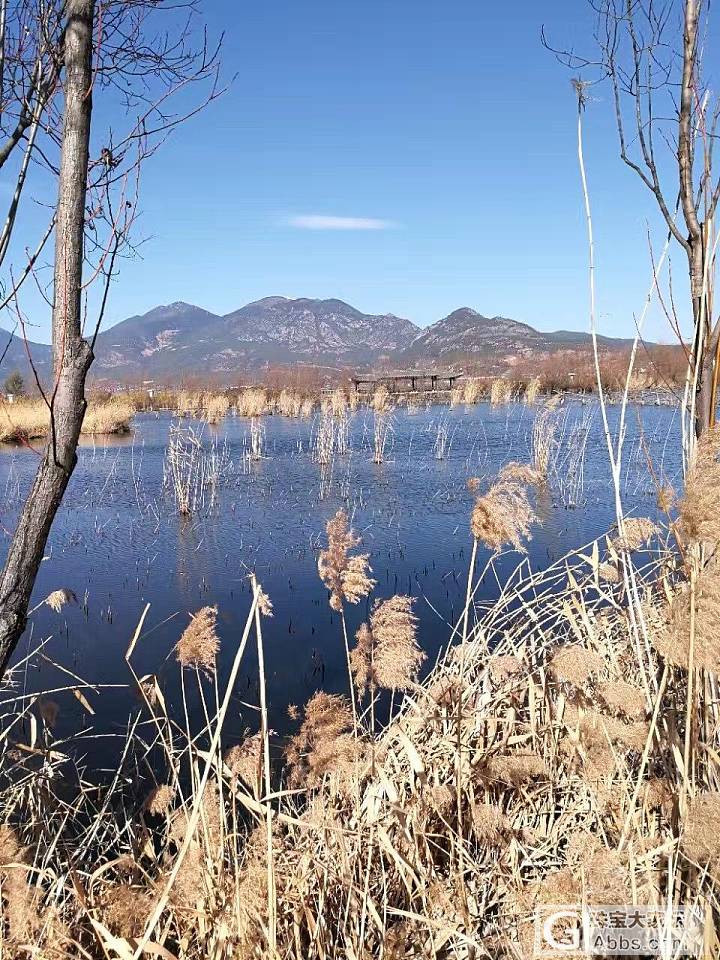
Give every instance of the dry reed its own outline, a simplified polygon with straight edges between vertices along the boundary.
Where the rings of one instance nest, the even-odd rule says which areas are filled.
[[[213,670],[219,647],[219,640],[216,629],[217,611],[215,607],[204,607],[191,616],[191,622],[185,629],[175,649],[177,661],[184,667],[192,667],[209,673]]]
[[[509,402],[512,398],[514,386],[513,382],[503,378],[498,378],[492,382],[490,390],[490,401],[492,405],[501,405]]]
[[[239,393],[237,398],[236,409],[239,416],[251,418],[261,417],[269,412],[269,403],[268,396],[265,390],[261,388],[247,388]]]
[[[511,545],[515,550],[524,551],[523,540],[531,538],[531,525],[538,520],[529,502],[526,486],[511,476],[507,476],[494,483],[485,494],[477,497],[471,516],[471,531],[475,539],[494,551],[498,551],[504,546]]]
[[[43,399],[38,400],[22,400],[12,404],[0,403],[0,442],[25,442],[46,437],[49,432],[51,420],[49,408]],[[100,435],[125,434],[129,432],[136,408],[129,398],[119,395],[105,400],[90,400],[82,424],[81,433],[85,435]]]
[[[230,406],[230,402],[226,394],[207,395],[203,400],[202,411],[203,418],[210,424],[217,424],[221,422],[228,413]]]
[[[222,730],[247,638],[257,621],[254,599],[226,688],[202,729],[184,734],[161,700],[143,708],[170,770],[192,770],[188,787],[160,781],[139,805],[127,790],[131,771],[146,770],[147,734],[131,733],[118,774],[107,786],[88,789],[85,774],[72,804],[67,801],[72,763],[67,744],[54,750],[52,729],[35,724],[40,763],[33,768],[6,735],[0,741],[3,769],[0,837],[4,948],[13,955],[58,956],[83,944],[83,956],[151,954],[188,960],[278,956],[292,960],[368,960],[372,957],[531,957],[534,920],[549,903],[693,906],[701,911],[708,956],[715,956],[720,850],[720,809],[715,658],[706,650],[717,615],[703,598],[716,588],[717,572],[692,540],[707,520],[700,511],[688,528],[683,560],[666,553],[634,569],[638,606],[598,590],[597,571],[584,550],[534,574],[524,561],[460,646],[442,656],[421,686],[413,680],[419,663],[409,598],[396,597],[375,606],[358,642],[354,676],[366,686],[382,676],[376,658],[383,642],[396,658],[383,676],[387,685],[406,689],[387,725],[374,735],[365,733],[344,697],[320,690],[310,698],[289,747],[286,777],[263,766],[268,744],[267,717],[256,734],[218,759]],[[331,521],[318,568],[337,609],[366,595],[371,585],[365,556],[349,575],[357,539],[342,513]],[[187,627],[181,663],[212,671],[216,653],[215,610],[205,607]],[[492,488],[491,507],[504,498],[501,520],[483,513],[476,533],[491,532],[491,547],[527,535],[530,515],[526,497],[512,523],[503,515],[518,497]],[[19,710],[13,687],[5,690],[5,730],[16,726]],[[692,652],[693,664],[673,656],[671,641]],[[647,631],[648,647],[635,642],[639,614]],[[623,570],[636,561],[626,550]]]

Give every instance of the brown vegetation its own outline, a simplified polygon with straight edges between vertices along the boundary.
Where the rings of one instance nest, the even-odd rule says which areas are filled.
[[[11,404],[0,401],[0,442],[9,442],[22,443],[46,437],[49,433],[51,420],[49,407],[43,399],[23,399]],[[136,411],[130,399],[123,395],[106,398],[90,399],[81,427],[81,435],[100,435],[123,434],[130,432],[132,419]]]
[[[318,691],[301,712],[286,749],[287,777],[267,796],[264,730],[227,751],[219,763],[220,730],[237,668],[210,715],[210,742],[184,738],[166,715],[163,701],[144,696],[145,708],[168,753],[169,780],[160,780],[134,809],[110,799],[100,805],[83,791],[70,811],[54,804],[44,770],[33,774],[4,739],[3,767],[24,766],[24,787],[5,787],[4,809],[14,811],[4,834],[3,889],[12,892],[12,915],[6,914],[8,950],[30,940],[42,955],[75,942],[91,952],[94,944],[129,956],[145,942],[176,957],[272,956],[299,957],[405,956],[408,943],[428,957],[473,946],[480,957],[530,957],[534,915],[548,903],[656,903],[684,877],[680,902],[713,905],[720,878],[719,805],[716,784],[715,728],[688,698],[703,697],[704,686],[690,688],[686,662],[668,651],[687,646],[673,614],[676,604],[695,611],[695,667],[716,676],[720,663],[705,653],[717,617],[695,587],[689,595],[664,555],[640,588],[652,662],[639,661],[620,584],[598,586],[597,567],[613,554],[566,558],[541,574],[524,573],[458,646],[450,648],[420,687],[414,679],[421,659],[409,597],[376,602],[352,652],[352,670],[360,694],[375,686],[407,691],[388,727],[376,733],[342,696]],[[319,568],[337,608],[371,589],[363,555],[350,576],[358,540],[341,514],[331,520]],[[177,645],[181,666],[198,666],[217,684],[215,610],[206,608],[195,615]],[[507,507],[497,489],[485,508],[504,529]],[[171,775],[191,760],[196,771],[191,790]],[[51,725],[42,731],[50,765],[63,762],[53,754]],[[235,658],[238,664],[255,619],[253,606]],[[702,568],[709,590],[720,582],[714,562]],[[496,484],[512,486],[523,472],[516,464]],[[106,839],[102,852],[82,842],[100,830]],[[698,751],[692,782],[687,778],[687,749]],[[695,732],[687,745],[685,716],[691,716]],[[491,547],[511,537],[506,532],[491,539]],[[37,816],[21,817],[30,802]],[[141,738],[127,750],[146,749]],[[685,539],[685,554],[699,541]]]

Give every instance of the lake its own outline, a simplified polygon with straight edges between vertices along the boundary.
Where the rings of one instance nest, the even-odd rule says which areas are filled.
[[[507,461],[528,461],[537,406],[518,404],[491,407],[485,403],[470,407],[429,406],[414,412],[401,408],[390,416],[383,464],[373,463],[373,413],[363,408],[350,415],[347,454],[334,454],[329,464],[318,464],[320,414],[308,420],[265,417],[261,425],[230,415],[216,428],[190,421],[200,443],[215,454],[216,496],[190,517],[180,515],[163,478],[169,434],[176,421],[167,413],[137,415],[132,436],[83,443],[66,500],[56,520],[37,581],[34,604],[59,587],[71,589],[79,600],[55,614],[44,604],[33,614],[15,661],[43,640],[46,659],[35,658],[23,681],[29,690],[43,690],[73,682],[59,667],[64,667],[91,683],[122,685],[86,695],[96,714],[92,717],[70,693],[59,694],[58,737],[89,728],[81,748],[96,759],[125,734],[128,715],[139,706],[123,656],[146,603],[151,605],[132,661],[138,673],[156,673],[169,701],[178,696],[178,670],[172,651],[192,612],[205,605],[217,605],[221,640],[220,675],[229,669],[251,602],[248,574],[253,570],[274,605],[274,617],[263,621],[271,726],[281,734],[287,727],[286,705],[304,703],[315,690],[345,691],[347,679],[340,625],[317,574],[317,551],[325,542],[325,524],[338,508],[346,509],[363,540],[377,583],[375,598],[404,592],[416,598],[420,641],[431,663],[446,641],[463,607],[471,545],[469,518],[473,500],[466,483],[473,476],[488,482]],[[598,406],[571,400],[555,411],[557,444],[550,486],[536,497],[539,520],[528,548],[529,563],[538,570],[607,531],[615,520],[606,451]],[[676,408],[647,406],[629,409],[623,484],[626,511],[655,516],[655,491],[646,462],[651,455],[656,475],[680,487],[679,418]],[[0,520],[3,552],[38,461],[30,449],[5,447],[0,452],[0,484],[5,493]],[[256,726],[258,696],[255,657],[246,655],[227,727],[231,739]],[[481,602],[491,601],[522,555],[510,552],[499,557],[477,593]],[[347,609],[349,629],[354,632],[368,612],[368,603]],[[616,428],[619,408],[611,407],[611,427]],[[489,555],[480,550],[479,569]]]

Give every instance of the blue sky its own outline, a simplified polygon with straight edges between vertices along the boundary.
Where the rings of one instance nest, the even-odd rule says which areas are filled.
[[[575,105],[568,72],[540,44],[541,24],[556,41],[591,48],[592,18],[583,0],[517,0],[511,7],[474,0],[363,0],[281,0],[246,3],[206,0],[199,5],[212,35],[225,31],[224,73],[237,75],[227,94],[180,130],[144,170],[141,207],[142,259],[125,263],[108,307],[108,325],[162,303],[183,299],[222,314],[266,295],[339,297],[368,312],[394,312],[425,326],[464,304],[489,315],[504,314],[542,329],[587,329],[587,250],[576,154]],[[630,335],[650,282],[647,231],[659,249],[665,237],[649,194],[618,159],[609,90],[598,89],[586,113],[586,154],[596,228],[600,327],[607,334]],[[24,305],[35,321],[33,338],[48,340],[48,308],[29,290]],[[647,332],[656,339],[671,340],[665,323],[654,309]],[[674,275],[683,275],[682,253],[674,250]]]

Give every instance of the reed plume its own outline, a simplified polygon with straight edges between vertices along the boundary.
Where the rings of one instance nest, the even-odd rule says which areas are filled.
[[[340,509],[326,524],[328,547],[320,551],[318,562],[318,570],[320,577],[330,594],[329,602],[332,609],[341,612],[344,601],[355,605],[370,593],[377,582],[370,577],[369,554],[350,554],[362,541],[349,526],[347,514]]]
[[[687,670],[690,663],[691,633],[692,626],[692,653],[694,667],[704,669],[714,674],[720,673],[720,632],[717,627],[720,622],[720,560],[713,558],[697,575],[694,594],[694,611],[691,607],[692,595],[688,585],[677,588],[666,611],[666,623],[653,633],[653,643],[656,649],[669,663]]]
[[[522,540],[531,538],[531,525],[538,519],[529,502],[526,487],[515,479],[504,477],[495,482],[486,493],[477,498],[471,516],[471,531],[475,540],[481,542],[492,551],[499,551],[503,546],[512,545],[517,551],[526,552]]]
[[[619,551],[635,552],[643,548],[659,532],[659,528],[654,521],[646,517],[632,517],[624,520],[622,534],[613,540],[613,547]]]
[[[390,690],[407,690],[416,680],[418,671],[426,657],[419,647],[417,641],[417,617],[412,613],[413,598],[406,596],[394,596],[387,600],[376,602],[370,616],[370,631],[374,645],[373,668],[373,678],[378,687]]]
[[[582,686],[594,675],[602,671],[605,666],[605,660],[601,655],[575,643],[558,647],[552,654],[548,662],[549,669],[554,677],[558,680],[566,682],[578,687]]]
[[[191,620],[182,635],[175,649],[177,661],[184,667],[194,667],[209,674],[213,670],[219,648],[219,638],[216,631],[217,609],[213,607],[205,606],[191,616]]]
[[[151,892],[138,885],[126,882],[119,882],[103,891],[99,903],[106,924],[112,933],[120,937],[137,938],[141,936],[156,899]]]
[[[257,594],[257,605],[262,615],[266,617],[273,617],[273,605],[268,595],[263,591],[261,587],[258,587]]]
[[[356,635],[356,645],[351,652],[351,665],[356,684],[361,696],[369,689],[407,690],[414,684],[419,669],[426,657],[417,644],[417,618],[412,611],[413,597],[396,595],[387,600],[376,600],[371,613],[369,624],[363,622]]]
[[[718,491],[720,491],[720,424],[704,433],[697,443],[694,459],[687,473],[684,494],[678,505],[678,510],[681,529],[685,538],[691,541],[716,543],[720,542],[720,510],[718,510]]]
[[[172,808],[175,796],[175,791],[173,787],[168,784],[160,784],[153,789],[147,797],[144,803],[144,809],[150,814],[154,816],[164,816],[168,815]]]
[[[59,613],[64,606],[70,603],[77,603],[77,598],[74,592],[66,588],[61,588],[51,592],[45,599],[44,603],[51,608],[54,612]]]
[[[513,481],[530,486],[537,486],[542,482],[543,477],[540,471],[534,466],[530,464],[525,464],[515,461],[510,461],[502,467],[498,474],[498,480],[505,481]]]
[[[599,579],[609,583],[617,583],[620,581],[621,577],[619,570],[614,564],[607,562],[603,562],[598,564],[597,570]]]
[[[656,503],[659,510],[667,513],[675,505],[676,499],[676,493],[673,487],[668,482],[660,486],[657,492]]]
[[[294,783],[308,782],[311,786],[319,784],[327,774],[333,774],[343,780],[352,772],[357,759],[359,742],[352,732],[355,726],[353,716],[347,701],[344,697],[319,691],[309,700],[304,709],[304,720],[298,733],[291,739],[287,751],[287,757],[292,769]]]
[[[238,778],[251,788],[255,796],[260,796],[264,767],[264,742],[262,734],[259,732],[251,736],[248,736],[239,744],[232,747],[225,753],[224,762],[234,778]]]
[[[715,872],[720,864],[720,791],[706,791],[696,795],[690,801],[681,838],[681,849],[684,855],[694,863],[703,866],[709,865]]]
[[[631,719],[639,719],[645,716],[647,709],[645,695],[640,688],[624,680],[610,680],[600,684],[597,691],[607,710],[614,715],[619,714]]]
[[[350,689],[350,694],[353,716],[357,723],[357,714],[349,643],[343,605],[344,601],[355,605],[370,593],[376,582],[368,575],[371,571],[368,554],[350,554],[362,541],[349,526],[347,515],[344,511],[338,510],[334,517],[329,520],[326,526],[328,545],[326,549],[320,551],[318,562],[318,572],[323,583],[329,591],[329,606],[340,614]]]
[[[500,754],[493,757],[484,765],[480,772],[481,778],[490,785],[509,786],[516,788],[536,778],[549,776],[548,766],[544,758],[529,752],[518,752],[506,754]]]

